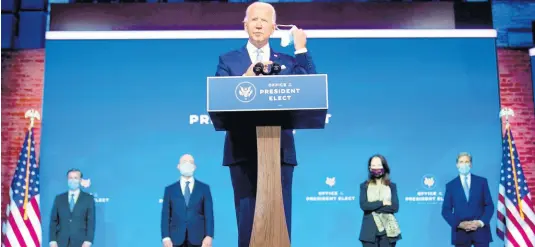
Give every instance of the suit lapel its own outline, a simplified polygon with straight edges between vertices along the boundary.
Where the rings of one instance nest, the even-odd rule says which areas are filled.
[[[276,52],[272,49],[271,48],[270,61],[271,61],[278,64],[282,66],[283,65],[285,65],[281,62],[281,58],[280,53]],[[281,72],[282,74],[282,71]]]
[[[75,202],[73,209],[71,213],[74,214],[74,212],[81,206],[79,206],[85,199],[85,195],[80,190],[78,198]]]
[[[462,182],[460,177],[458,174],[456,181],[458,182],[456,182],[458,190],[460,194],[466,203],[468,203],[468,199],[466,198],[466,194],[465,194]]]
[[[277,63],[278,63],[278,59],[279,57],[278,53],[277,53],[272,49],[274,48],[270,48],[270,61]]]
[[[473,189],[475,184],[474,177],[473,175],[470,175],[470,179],[469,184],[470,182],[469,191],[469,198],[468,202],[470,202],[474,196],[474,189]]]
[[[67,211],[70,212],[69,199],[69,193],[67,192],[63,195],[63,199],[61,200],[62,204],[61,202],[61,207],[66,208]]]
[[[193,205],[198,199],[201,193],[200,190],[202,190],[198,187],[200,187],[200,185],[198,181],[195,181],[195,182],[192,193],[191,194],[189,202],[189,205]]]
[[[246,46],[243,46],[239,53],[239,63],[237,63],[241,66],[239,69],[239,75],[240,75],[244,74],[252,63],[248,52]]]
[[[181,186],[181,182],[179,179],[179,182],[177,184],[174,195],[175,195],[177,199],[183,203],[185,206],[185,201],[184,194],[182,192]]]
[[[280,71],[279,75],[284,75],[289,73],[290,71],[284,66],[288,66],[284,64],[284,60],[282,59],[281,58],[281,54],[277,52],[276,52],[272,49],[271,48],[271,52],[270,61],[271,61],[280,65],[281,67],[281,73]]]

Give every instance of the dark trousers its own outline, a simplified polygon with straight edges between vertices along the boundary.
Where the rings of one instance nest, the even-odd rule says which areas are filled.
[[[81,247],[83,243],[83,241],[74,241],[71,239],[69,239],[67,243],[66,247],[75,247],[79,246]],[[62,247],[62,245],[58,243],[58,247]],[[64,244],[63,246],[65,246]]]
[[[179,245],[175,245],[174,247],[201,247],[201,245],[195,245],[191,244],[188,240],[188,232],[186,229],[186,236],[183,244]]]
[[[257,161],[253,162],[245,162],[229,166],[234,193],[235,208],[238,228],[238,247],[249,247],[250,240],[253,226],[254,215],[256,199],[257,179]],[[291,214],[292,192],[292,185],[294,166],[282,164],[281,169],[282,191],[286,221],[289,235],[291,240]]]
[[[201,247],[201,245],[193,245],[186,240],[182,245],[175,245],[175,247]]]
[[[365,247],[394,247],[396,246],[396,242],[391,243],[385,234],[381,236],[377,236],[375,243],[367,242],[362,241],[362,246]]]
[[[455,245],[455,247],[473,247],[471,246],[478,247],[489,247],[489,243],[481,243],[475,244],[475,243],[473,244],[467,244]]]

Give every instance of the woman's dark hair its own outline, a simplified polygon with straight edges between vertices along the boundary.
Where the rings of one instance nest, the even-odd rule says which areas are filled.
[[[383,184],[386,185],[390,185],[390,169],[388,163],[386,159],[383,155],[377,154],[369,158],[368,163],[368,178],[367,183],[370,184],[375,184],[375,179],[372,174],[370,170],[372,158],[379,158],[381,161],[384,171],[384,175],[382,178]]]

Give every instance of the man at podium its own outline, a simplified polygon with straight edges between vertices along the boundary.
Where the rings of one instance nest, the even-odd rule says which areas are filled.
[[[239,49],[231,51],[220,56],[216,76],[255,76],[253,69],[254,65],[258,63],[268,64],[275,62],[281,66],[282,70],[281,74],[316,74],[315,66],[306,46],[307,38],[303,30],[295,28],[291,32],[295,49],[295,57],[289,55],[276,52],[269,45],[269,39],[277,27],[276,22],[276,13],[274,7],[268,3],[256,2],[247,7],[244,23],[244,28],[249,36],[248,43]],[[225,139],[223,165],[229,167],[233,187],[238,230],[238,247],[248,247],[250,241],[253,224],[256,198],[257,180],[257,154],[256,131],[255,127],[238,131],[227,131]],[[294,168],[297,164],[294,140],[292,130],[282,130],[281,137],[281,177],[285,216],[289,234],[291,237],[291,216],[292,182]]]

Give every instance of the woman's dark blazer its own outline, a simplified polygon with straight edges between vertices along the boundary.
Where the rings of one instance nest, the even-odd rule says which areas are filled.
[[[359,239],[362,241],[371,242],[375,242],[377,235],[378,231],[377,227],[373,218],[372,212],[385,213],[397,213],[399,209],[399,202],[397,192],[397,188],[395,183],[390,183],[391,195],[391,206],[383,206],[383,201],[368,202],[367,193],[368,185],[367,181],[360,185],[360,206],[364,213],[361,228]]]

